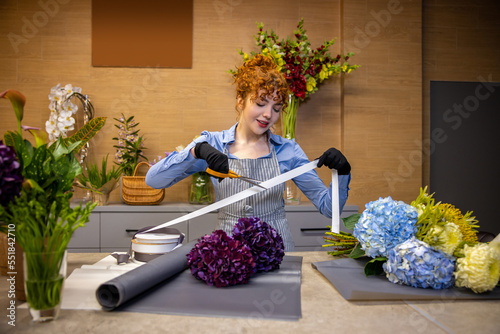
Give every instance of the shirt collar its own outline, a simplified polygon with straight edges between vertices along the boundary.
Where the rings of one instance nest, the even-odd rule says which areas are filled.
[[[223,134],[222,142],[225,144],[229,144],[234,142],[235,140],[235,130],[238,124],[239,123],[235,123],[229,130],[224,131],[224,136]],[[269,140],[269,144],[276,145],[280,145],[284,143],[284,138],[278,135],[274,134],[269,130],[267,132]]]

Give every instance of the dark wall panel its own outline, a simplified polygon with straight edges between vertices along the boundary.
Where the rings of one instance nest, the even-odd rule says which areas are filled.
[[[496,234],[500,233],[499,204],[500,194],[500,83],[482,82],[464,82],[430,81],[430,141],[425,145],[430,151],[430,190],[435,193],[435,200],[455,205],[464,212],[473,211],[479,222],[480,230],[488,231]]]

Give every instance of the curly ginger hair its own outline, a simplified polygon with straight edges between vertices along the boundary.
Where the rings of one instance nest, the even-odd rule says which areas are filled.
[[[237,70],[233,77],[236,85],[236,95],[245,101],[250,96],[251,102],[255,101],[258,97],[262,98],[271,97],[276,93],[275,101],[283,103],[283,110],[287,105],[289,93],[289,86],[281,72],[277,68],[276,63],[269,57],[259,54],[248,60],[241,66]],[[236,110],[240,113],[237,102]],[[260,92],[260,96],[256,95]]]

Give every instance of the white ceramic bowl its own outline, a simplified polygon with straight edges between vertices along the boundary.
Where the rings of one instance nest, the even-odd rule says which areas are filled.
[[[161,254],[169,252],[177,246],[179,242],[180,235],[176,234],[150,233],[143,233],[141,234],[136,234],[132,242],[132,250],[135,252],[150,254]]]

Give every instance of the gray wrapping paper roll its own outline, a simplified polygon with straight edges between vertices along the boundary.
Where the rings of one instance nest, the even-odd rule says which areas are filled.
[[[173,276],[183,271],[187,268],[187,255],[198,241],[193,241],[184,245],[173,251],[163,255],[147,263],[120,276],[100,285],[96,291],[96,297],[103,310],[110,311],[114,309],[151,288]]]

